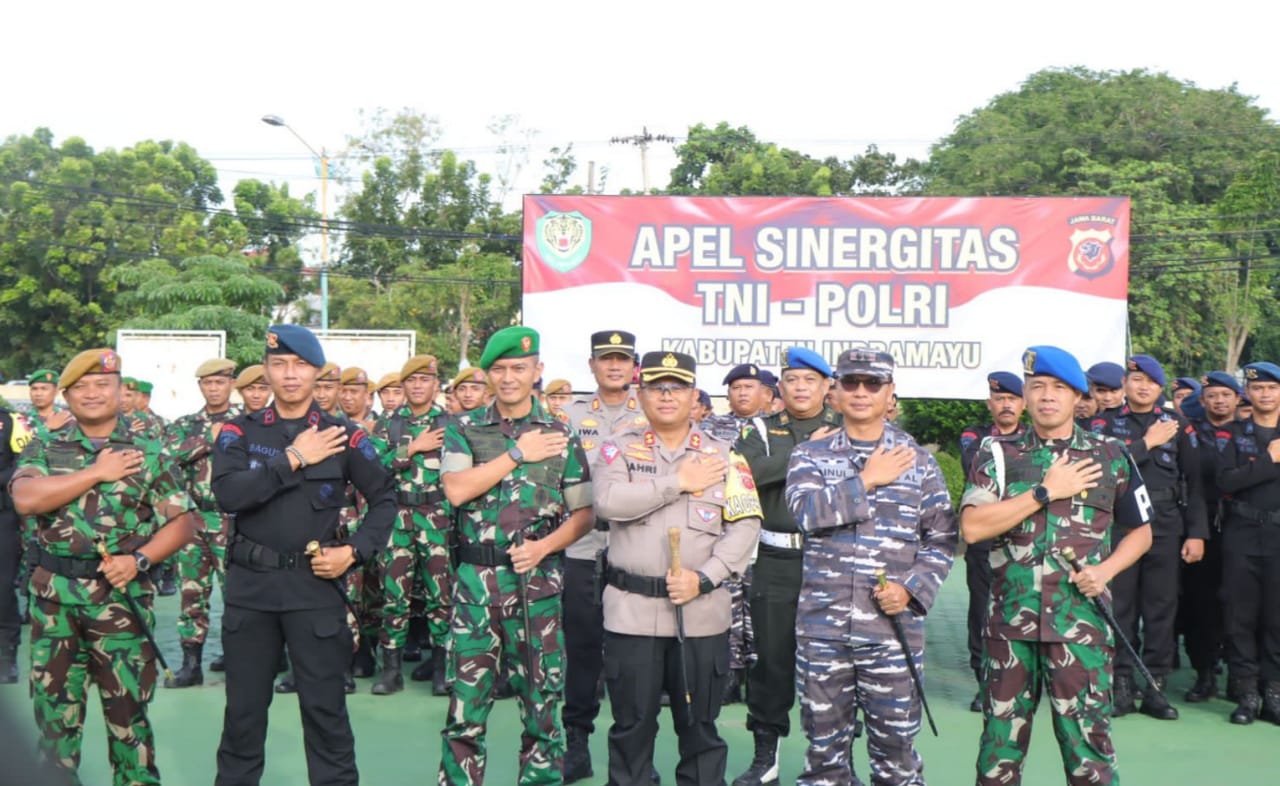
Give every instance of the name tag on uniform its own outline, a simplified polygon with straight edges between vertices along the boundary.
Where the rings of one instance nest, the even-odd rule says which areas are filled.
[[[826,482],[831,483],[842,481],[848,477],[851,469],[848,459],[838,458],[818,458],[816,461],[818,468]]]

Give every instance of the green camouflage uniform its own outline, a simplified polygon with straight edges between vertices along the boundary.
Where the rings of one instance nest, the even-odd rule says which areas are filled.
[[[483,566],[460,560],[455,571],[448,680],[453,687],[444,737],[439,784],[482,784],[486,759],[485,727],[493,702],[491,690],[503,660],[519,700],[523,729],[518,784],[561,784],[564,745],[558,708],[563,696],[563,642],[560,624],[562,575],[560,555],[552,555],[527,575],[527,607],[535,642],[524,641],[523,616],[517,575],[509,565]],[[547,536],[571,512],[591,505],[591,490],[587,460],[578,436],[534,399],[531,414],[514,421],[503,420],[494,405],[471,411],[446,427],[441,473],[457,472],[485,464],[514,447],[519,436],[529,430],[556,431],[570,436],[569,447],[559,456],[537,463],[522,463],[492,488],[459,508],[454,527],[458,548],[485,546],[504,554],[514,543],[513,535],[522,530],[530,540]],[[535,674],[527,674],[529,660],[534,660]]]
[[[71,774],[71,782],[76,784],[89,680],[97,682],[108,734],[108,754],[114,773],[113,784],[160,784],[153,734],[145,712],[156,678],[155,653],[143,636],[138,622],[118,592],[103,578],[69,578],[37,565],[30,577],[32,662],[31,685],[40,757]],[[105,445],[117,450],[136,449],[145,453],[141,470],[119,482],[99,484],[72,503],[56,511],[36,516],[38,547],[48,556],[97,562],[96,543],[101,536],[111,554],[129,555],[145,544],[160,525],[194,508],[174,462],[163,454],[160,442],[132,434],[122,419]],[[78,428],[59,432],[54,439],[33,439],[22,453],[15,477],[71,474],[93,464],[100,448]],[[144,573],[127,588],[153,626],[151,582]]]
[[[126,416],[130,433],[141,436],[151,440],[160,441],[164,440],[167,424],[162,417],[148,410],[137,410]]]
[[[440,485],[441,449],[408,456],[408,444],[421,433],[443,427],[449,417],[442,408],[434,405],[422,415],[414,416],[406,404],[392,417],[380,418],[372,437],[382,450],[383,462],[396,480],[398,514],[388,548],[378,554],[378,571],[384,600],[380,644],[385,649],[402,650],[406,645],[412,598],[416,583],[421,582],[430,635],[434,646],[444,647],[448,639],[452,578],[448,547],[450,509]]]
[[[976,456],[961,507],[988,504],[1023,494],[1041,483],[1048,467],[1064,451],[1074,463],[1091,458],[1104,469],[1097,486],[1073,498],[1053,501],[1020,524],[993,539],[990,557],[994,575],[984,648],[984,724],[977,764],[978,786],[1020,784],[1022,767],[1030,742],[1032,721],[1044,687],[1050,694],[1055,735],[1058,740],[1068,784],[1119,784],[1110,726],[1114,647],[1111,630],[1098,608],[1069,582],[1068,567],[1059,552],[1069,546],[1085,564],[1097,564],[1110,553],[1110,544],[1148,521],[1151,506],[1139,474],[1120,441],[1075,428],[1071,439],[1045,443],[1032,428],[1024,434],[985,439]],[[1003,452],[1003,484],[993,454],[996,449]]]
[[[215,576],[220,585],[225,575],[225,556],[228,532],[228,517],[219,510],[211,489],[214,425],[228,422],[240,414],[239,407],[232,406],[228,411],[214,414],[201,410],[173,421],[165,431],[165,444],[167,452],[178,464],[186,488],[203,519],[203,532],[177,554],[178,572],[181,583],[181,606],[177,624],[180,641],[184,644],[203,643],[206,639],[209,627],[209,605]]]

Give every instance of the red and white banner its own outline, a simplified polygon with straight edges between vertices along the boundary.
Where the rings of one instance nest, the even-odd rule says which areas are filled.
[[[1085,367],[1102,360],[1123,361],[1126,329],[1130,206],[1128,198],[872,198],[648,197],[527,195],[524,200],[523,323],[541,332],[545,378],[568,377],[576,390],[595,389],[587,366],[593,330],[627,330],[636,333],[639,351],[683,351],[698,360],[698,385],[714,395],[723,393],[722,378],[735,364],[752,363],[777,371],[783,349],[797,344],[811,348],[833,362],[840,352],[853,347],[887,351],[895,357],[897,390],[901,397],[978,398],[986,396],[985,374],[998,370],[1019,371],[1021,352],[1030,344],[1054,344],[1074,353]]]

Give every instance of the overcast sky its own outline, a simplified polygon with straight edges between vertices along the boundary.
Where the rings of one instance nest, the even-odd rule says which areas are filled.
[[[91,3],[45,0],[6,7],[0,130],[6,136],[48,126],[59,140],[78,134],[96,148],[123,147],[147,138],[185,140],[219,167],[224,192],[244,177],[292,182],[295,192],[318,188],[307,151],[287,131],[260,123],[262,114],[282,115],[312,146],[335,149],[360,128],[359,109],[412,107],[438,117],[446,133],[441,143],[491,169],[497,140],[484,129],[495,115],[518,114],[522,127],[537,131],[518,191],[536,189],[547,147],[573,143],[584,172],[588,159],[610,170],[607,189],[640,188],[639,152],[608,139],[648,131],[680,137],[693,123],[747,125],[761,138],[813,154],[850,156],[872,143],[901,154],[921,156],[963,116],[1042,68],[1081,65],[1095,69],[1151,68],[1211,89],[1236,84],[1275,117],[1280,103],[1280,70],[1275,64],[1276,7],[1257,2],[910,2],[576,2],[303,2],[224,0],[212,3],[146,2]],[[656,144],[650,163],[653,186],[665,185],[673,159],[670,145]]]

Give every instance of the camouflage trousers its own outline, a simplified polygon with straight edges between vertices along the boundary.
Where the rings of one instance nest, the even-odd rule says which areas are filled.
[[[848,786],[854,782],[851,752],[857,713],[862,711],[867,735],[867,747],[872,783],[878,786],[924,784],[922,759],[912,744],[921,727],[921,706],[910,678],[901,646],[896,642],[855,645],[841,642],[797,637],[797,691],[801,704],[800,720],[809,742],[804,767],[795,786]],[[923,650],[912,654],[923,679]]]
[[[221,585],[225,577],[225,564],[227,541],[227,533],[224,520],[216,514],[205,514],[206,526],[191,543],[181,549],[177,556],[177,572],[181,583],[180,608],[177,625],[178,635],[182,644],[204,643],[210,627],[210,601],[215,580]],[[216,519],[214,526],[210,526],[210,517]]]
[[[74,774],[79,766],[89,682],[96,682],[108,736],[108,757],[114,773],[112,782],[115,786],[160,784],[153,733],[145,711],[155,685],[157,671],[152,650],[128,606],[121,602],[93,605],[64,605],[48,599],[34,598],[30,609],[32,650],[31,695],[38,735],[37,748],[41,759],[56,769],[65,771],[72,784],[80,783]],[[155,625],[149,599],[138,598],[148,625]]]
[[[381,621],[382,598],[379,560],[375,559],[351,568],[342,578],[348,605],[346,614],[348,627],[352,636],[353,651],[359,648],[362,638],[376,645]],[[358,507],[348,505],[341,509],[336,536],[338,541],[345,541],[358,529],[361,522],[361,512]]]
[[[977,785],[1009,786],[1021,783],[1023,763],[1029,747],[1033,721],[1044,686],[1048,687],[1055,735],[1058,742],[1068,785],[1114,786],[1119,780],[1110,730],[1113,647],[1054,642],[996,640],[989,638],[985,641],[984,676],[984,723],[977,763]]]
[[[750,581],[750,570],[741,580],[726,580],[723,585],[729,590],[731,603],[731,621],[729,630],[730,668],[734,670],[746,669],[756,662],[754,634],[748,600]]]
[[[505,668],[517,697],[523,729],[519,755],[519,786],[562,783],[562,764],[565,748],[559,712],[564,686],[560,598],[555,596],[530,602],[528,606],[534,640],[532,653],[528,652],[521,607],[515,603],[500,607],[459,604],[452,607],[447,677],[452,690],[446,722],[438,783],[442,786],[483,783],[487,756],[486,723],[494,701],[492,692],[496,676]],[[532,659],[535,672],[529,676],[527,665]]]
[[[420,586],[423,601],[422,616],[426,617],[432,641],[435,646],[445,646],[449,632],[449,613],[452,594],[452,569],[447,542],[448,531],[430,526],[414,526],[412,530],[399,528],[393,530],[389,547],[379,555],[379,569],[383,603],[380,642],[384,649],[403,649],[406,644],[410,617],[415,615],[414,596]]]

